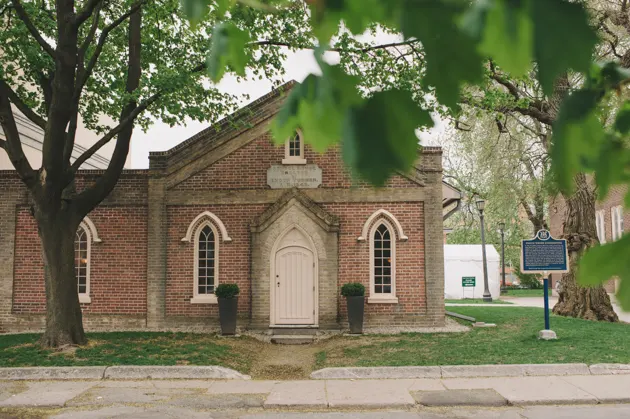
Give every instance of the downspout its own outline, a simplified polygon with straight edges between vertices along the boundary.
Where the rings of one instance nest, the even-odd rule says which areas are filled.
[[[447,214],[443,215],[443,221],[445,221],[450,217],[456,212],[460,209],[461,205],[461,198],[456,200],[456,206],[450,211]]]

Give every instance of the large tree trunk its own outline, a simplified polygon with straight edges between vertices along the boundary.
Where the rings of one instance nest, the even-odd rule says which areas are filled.
[[[39,230],[43,251],[45,270],[46,306],[46,328],[41,340],[42,347],[58,347],[64,345],[79,345],[87,343],[82,321],[82,313],[78,297],[77,282],[75,271],[75,258],[74,242],[78,223],[72,220],[73,217],[40,215],[36,217],[38,222]]]
[[[603,286],[591,287],[580,287],[576,280],[577,264],[585,250],[597,243],[597,237],[595,219],[595,192],[584,174],[579,174],[574,177],[575,191],[573,195],[565,197],[567,209],[563,231],[563,235],[567,242],[569,255],[570,271],[563,275],[560,284],[559,300],[552,310],[555,314],[591,320],[617,322],[618,318],[612,307],[610,299]]]

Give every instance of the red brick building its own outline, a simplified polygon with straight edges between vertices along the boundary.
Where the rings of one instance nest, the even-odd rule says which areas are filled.
[[[443,196],[441,149],[425,146],[412,172],[395,174],[384,188],[376,189],[361,181],[353,181],[345,170],[337,147],[319,155],[306,145],[299,132],[281,148],[272,143],[268,126],[284,99],[283,89],[274,91],[168,151],[151,153],[149,170],[126,170],[114,192],[84,220],[76,236],[76,259],[79,293],[87,329],[213,327],[219,323],[214,287],[222,283],[237,283],[241,290],[239,302],[240,326],[255,328],[278,326],[337,328],[345,322],[345,302],[340,295],[341,284],[361,281],[366,287],[366,325],[442,326],[444,322],[444,267],[442,237],[443,205],[452,205],[453,197]],[[35,222],[29,211],[28,193],[12,171],[0,171],[0,331],[41,330],[45,306],[43,266]],[[83,171],[77,184],[79,190],[100,175],[100,171]]]

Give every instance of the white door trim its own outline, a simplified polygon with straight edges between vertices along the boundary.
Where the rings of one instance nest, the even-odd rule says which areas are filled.
[[[314,269],[313,276],[314,290],[313,294],[314,302],[314,323],[309,325],[299,324],[294,325],[297,328],[312,327],[318,327],[319,311],[319,278],[318,269],[319,265],[318,258],[318,254],[314,243],[311,237],[303,228],[296,224],[293,224],[285,229],[277,238],[271,250],[270,257],[270,280],[269,284],[270,312],[270,327],[289,327],[292,325],[282,324],[276,324],[275,296],[276,294],[276,256],[278,252],[284,248],[293,246],[302,247],[313,253]],[[286,244],[282,243],[285,238],[293,229],[298,230],[307,241],[307,246],[292,244]]]

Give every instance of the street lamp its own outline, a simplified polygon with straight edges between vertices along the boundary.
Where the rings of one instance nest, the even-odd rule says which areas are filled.
[[[483,302],[492,302],[492,297],[489,290],[488,278],[487,265],[485,237],[484,212],[485,205],[485,201],[483,199],[479,199],[475,202],[480,215],[481,227],[482,253],[483,265],[484,281],[484,285]]]
[[[501,235],[501,253],[502,275],[502,286],[501,290],[504,294],[505,292],[506,285],[505,268],[505,261],[504,256],[505,258],[504,247],[504,236],[505,224],[506,223],[502,222],[500,224],[499,222],[499,227]]]

